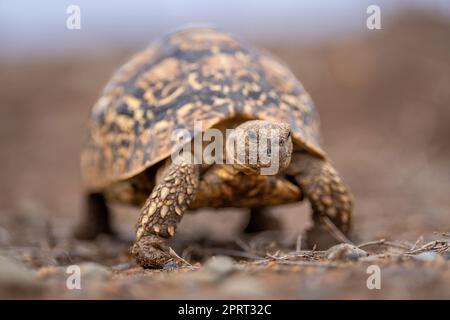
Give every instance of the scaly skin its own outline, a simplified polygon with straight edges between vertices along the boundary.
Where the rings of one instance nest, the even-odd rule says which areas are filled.
[[[292,155],[292,161],[287,174],[293,176],[295,180],[299,185],[304,193],[305,197],[310,201],[313,214],[314,228],[310,231],[310,235],[321,234],[314,232],[321,228],[323,232],[325,228],[323,221],[324,216],[328,218],[347,236],[351,230],[352,220],[353,198],[349,190],[337,172],[333,167],[330,162],[316,157],[308,153],[301,152],[297,152]],[[324,243],[321,247],[327,247]],[[309,239],[310,242],[315,240]]]
[[[178,164],[173,163],[166,169],[162,168],[163,172],[160,180],[147,200],[143,208],[137,225],[135,242],[131,250],[132,254],[140,265],[146,268],[160,268],[173,259],[170,249],[166,244],[166,240],[174,235],[178,224],[189,205],[195,196],[199,181],[199,166],[190,164],[185,161],[182,161]]]

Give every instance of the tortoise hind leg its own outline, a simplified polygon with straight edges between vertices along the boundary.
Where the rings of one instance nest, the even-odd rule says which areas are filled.
[[[111,218],[109,209],[106,204],[106,201],[103,194],[99,193],[91,193],[86,196],[86,213],[78,227],[76,229],[74,234],[75,238],[82,240],[92,240],[96,238],[99,234],[115,235],[111,226]]]
[[[307,242],[311,245],[317,244],[322,249],[341,241],[331,236],[329,220],[345,235],[349,235],[352,223],[352,214],[353,204],[352,195],[337,172],[328,161],[319,158],[307,153],[298,152],[293,154],[291,165],[288,170],[288,174],[293,176],[310,202],[312,210],[314,226],[307,231]]]
[[[252,207],[250,210],[249,220],[243,232],[248,234],[255,233],[272,230],[282,230],[282,226],[281,222],[270,214],[266,209],[262,208]]]
[[[138,263],[145,268],[163,268],[167,263],[172,261],[176,262],[177,257],[166,243],[168,239],[174,235],[177,226],[195,195],[199,182],[199,173],[198,166],[183,161],[178,164],[172,163],[167,170],[161,167],[162,173],[158,172],[161,177],[142,209],[140,217],[137,224],[135,241],[131,249],[131,253]]]

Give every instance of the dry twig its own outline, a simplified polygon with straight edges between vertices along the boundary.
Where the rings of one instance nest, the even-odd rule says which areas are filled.
[[[406,250],[410,250],[408,249],[411,248],[405,245],[399,244],[392,242],[387,241],[384,239],[378,239],[380,240],[371,241],[363,243],[357,246],[359,248],[361,248],[374,245],[380,245],[392,247]]]
[[[175,258],[176,260],[180,261],[186,265],[190,267],[192,267],[192,265],[187,261],[181,257],[171,248],[169,248],[169,252],[171,256]]]

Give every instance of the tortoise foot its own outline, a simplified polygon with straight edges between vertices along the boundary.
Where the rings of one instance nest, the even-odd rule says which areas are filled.
[[[175,262],[173,256],[172,256],[170,247],[167,245],[165,240],[161,238],[154,235],[150,235],[148,236],[143,236],[142,238],[135,242],[131,250],[131,254],[135,259],[138,264],[144,268],[148,268],[161,269],[165,267],[170,262]]]

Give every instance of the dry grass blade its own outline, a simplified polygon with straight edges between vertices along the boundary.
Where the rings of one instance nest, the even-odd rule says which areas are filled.
[[[187,261],[181,257],[171,248],[169,248],[169,252],[172,257],[190,267],[192,267],[192,265]]]
[[[418,254],[425,251],[430,251],[439,252],[439,253],[447,251],[450,247],[450,242],[448,241],[440,240],[436,240],[427,243],[421,247],[417,249],[408,251],[408,252],[404,253],[410,255]]]
[[[377,245],[387,246],[405,250],[409,250],[410,247],[409,247],[405,245],[399,244],[392,242],[387,241],[384,239],[378,239],[380,240],[371,241],[360,244],[356,247],[360,248]]]
[[[412,246],[410,250],[415,250],[419,244],[419,243],[423,242],[423,239],[424,241],[422,234],[416,241],[413,246]]]
[[[328,217],[323,217],[322,220],[325,224],[329,233],[338,241],[346,243],[353,244],[352,241],[347,238],[336,226]]]
[[[302,237],[300,233],[297,237],[296,244],[296,252],[300,252],[301,250]]]
[[[240,238],[236,238],[235,241],[236,244],[242,249],[246,252],[253,254],[254,253],[251,247],[241,239]]]

